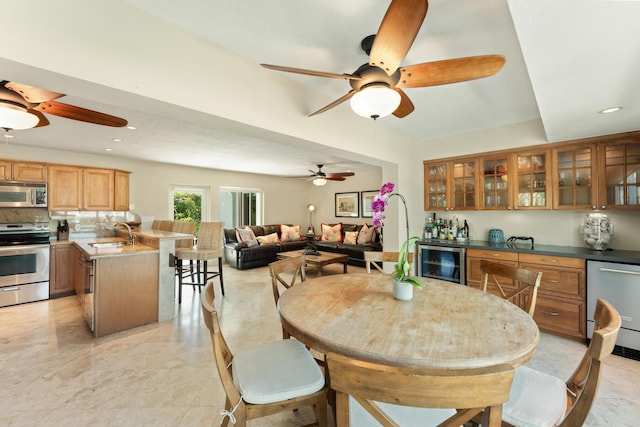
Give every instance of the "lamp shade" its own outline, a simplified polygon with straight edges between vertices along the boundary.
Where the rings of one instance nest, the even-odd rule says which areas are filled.
[[[327,180],[325,178],[319,177],[312,180],[313,184],[317,186],[324,186],[327,182]]]
[[[0,102],[0,127],[7,129],[27,129],[35,127],[39,123],[39,118],[35,115],[16,107]]]
[[[401,100],[400,94],[383,84],[375,84],[365,87],[351,97],[350,104],[353,111],[357,114],[364,117],[376,119],[380,117],[384,117],[394,112],[400,104]]]

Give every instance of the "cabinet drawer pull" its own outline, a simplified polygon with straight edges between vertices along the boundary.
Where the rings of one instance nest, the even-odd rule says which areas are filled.
[[[497,253],[492,253],[494,254],[490,254],[495,257],[499,257],[501,255]]]
[[[557,259],[552,259],[548,260],[550,259],[541,258],[540,260],[543,262],[550,262],[557,263],[560,261]]]
[[[559,283],[559,281],[557,280],[545,280],[546,282],[553,283]]]
[[[555,312],[546,312],[546,314],[553,316],[559,316],[559,313]]]

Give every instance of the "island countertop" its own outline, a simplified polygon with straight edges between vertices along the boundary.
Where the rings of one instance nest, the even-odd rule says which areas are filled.
[[[158,253],[159,249],[140,243],[136,243],[135,245],[127,244],[122,246],[112,247],[94,247],[90,246],[90,243],[103,243],[118,242],[122,241],[127,242],[127,239],[112,237],[102,237],[100,238],[93,238],[72,240],[71,242],[78,248],[83,251],[85,255],[91,260],[108,257],[114,257],[135,255],[139,254]]]

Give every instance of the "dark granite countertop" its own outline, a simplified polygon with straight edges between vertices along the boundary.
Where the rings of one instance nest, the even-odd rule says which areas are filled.
[[[453,240],[421,240],[418,244],[437,246],[496,250],[523,253],[562,256],[592,260],[623,263],[640,264],[640,251],[622,250],[614,250],[598,251],[583,247],[562,246],[535,244],[533,248],[529,242],[522,241],[513,244],[501,243],[490,243],[486,241],[471,240],[463,243]]]

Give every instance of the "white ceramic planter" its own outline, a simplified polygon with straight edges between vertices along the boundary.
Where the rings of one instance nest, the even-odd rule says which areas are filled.
[[[413,296],[413,290],[414,286],[412,284],[394,279],[393,282],[393,294],[394,298],[403,301],[407,301],[412,300]]]

